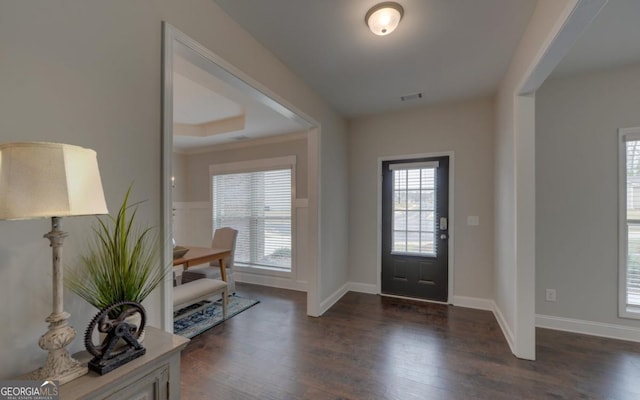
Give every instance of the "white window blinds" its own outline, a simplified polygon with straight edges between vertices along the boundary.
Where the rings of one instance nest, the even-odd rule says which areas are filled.
[[[626,289],[625,297],[626,309],[635,308],[640,308],[640,138],[636,136],[624,136],[624,141],[626,157],[625,177],[626,185],[626,214],[624,223],[626,227],[626,267],[624,272]]]
[[[238,236],[236,244],[235,263],[256,267],[290,271],[292,263],[291,255],[292,215],[292,169],[288,168],[274,170],[216,175],[212,175],[213,225],[214,229],[221,227],[228,226],[238,230]]]
[[[436,217],[436,175],[437,162],[427,163],[395,164],[390,165],[393,175],[392,253],[408,254],[435,255],[437,250],[435,237],[436,231],[435,223]]]

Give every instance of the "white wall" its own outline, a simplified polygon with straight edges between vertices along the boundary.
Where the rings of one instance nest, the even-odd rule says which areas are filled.
[[[618,318],[618,128],[640,126],[640,64],[623,68],[579,75],[545,82],[536,95],[536,241],[536,312],[543,315],[603,323],[640,327],[640,321]],[[557,302],[545,302],[545,288],[557,289]]]
[[[206,202],[173,202],[172,207],[173,237],[177,245],[185,246],[207,247],[211,246],[213,228],[212,227],[212,204],[207,200]]]
[[[344,156],[345,124],[309,87],[230,18],[212,0],[122,0],[108,1],[53,0],[42,2],[0,1],[0,137],[1,142],[20,140],[42,140],[66,142],[92,148],[97,151],[108,205],[112,211],[116,209],[128,184],[135,180],[135,198],[149,199],[139,215],[153,225],[161,226],[161,21],[166,20],[322,124],[322,166]],[[0,292],[5,300],[0,307],[5,323],[0,332],[0,378],[8,378],[28,371],[42,364],[46,354],[37,347],[38,337],[47,330],[44,319],[50,311],[51,300],[50,265],[50,249],[41,236],[49,228],[45,220],[0,223]],[[87,233],[91,217],[66,220],[70,236],[65,245],[65,261],[72,262]],[[71,295],[66,295],[66,309],[72,313],[71,324],[82,332],[96,311]],[[336,201],[324,201],[321,206],[346,208],[346,182],[340,177],[332,177],[332,181],[321,185],[337,185]],[[161,317],[161,299],[154,295],[147,304],[152,324],[158,325]],[[320,243],[320,252],[341,254],[346,252],[346,242],[325,242]],[[336,269],[338,275],[347,268],[345,258],[326,268],[330,271]],[[322,221],[322,230],[344,229],[331,226],[332,220]],[[77,338],[72,347],[73,352],[82,348]],[[325,286],[336,285],[331,277]]]
[[[498,319],[513,353],[519,357],[535,359],[534,285],[535,273],[535,217],[535,188],[531,184],[535,166],[533,142],[533,99],[520,96],[520,90],[559,28],[558,24],[564,21],[566,8],[575,6],[575,1],[539,0],[533,15],[516,51],[499,89],[496,106],[497,116],[495,178],[495,270],[494,281],[496,309]]]
[[[452,189],[454,200],[454,253],[454,295],[486,299],[493,298],[493,168],[494,148],[493,144],[495,111],[492,97],[457,103],[424,107],[359,118],[351,121],[349,133],[349,179],[350,183],[349,248],[350,282],[372,285],[377,284],[378,230],[378,161],[380,157],[451,151],[455,152],[455,185]],[[480,226],[467,226],[467,216],[479,216]]]

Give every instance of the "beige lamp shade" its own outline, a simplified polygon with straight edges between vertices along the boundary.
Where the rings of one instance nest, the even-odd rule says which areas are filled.
[[[0,144],[0,219],[25,219],[104,214],[108,213],[105,200],[95,151],[77,146],[57,143],[30,142]]]

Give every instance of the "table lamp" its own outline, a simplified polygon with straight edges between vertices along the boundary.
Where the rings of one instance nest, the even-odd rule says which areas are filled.
[[[67,234],[61,230],[61,217],[104,214],[108,213],[105,201],[95,151],[72,145],[54,143],[32,142],[0,144],[0,219],[9,220],[51,218],[52,230],[43,236],[50,240],[53,256],[53,312],[44,320],[49,324],[48,331],[39,339],[39,346],[48,353],[45,365],[29,374],[25,379],[42,380],[58,380],[61,385],[87,373],[87,367],[71,357],[66,347],[73,341],[77,331],[66,323],[71,315],[63,310],[63,288],[62,249],[63,241]]]

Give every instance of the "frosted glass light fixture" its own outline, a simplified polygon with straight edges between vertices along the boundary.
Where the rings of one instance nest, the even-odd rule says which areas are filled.
[[[385,2],[377,4],[366,13],[365,20],[366,24],[374,34],[382,36],[387,35],[394,31],[399,24],[404,12],[403,7],[399,4],[395,2]]]

